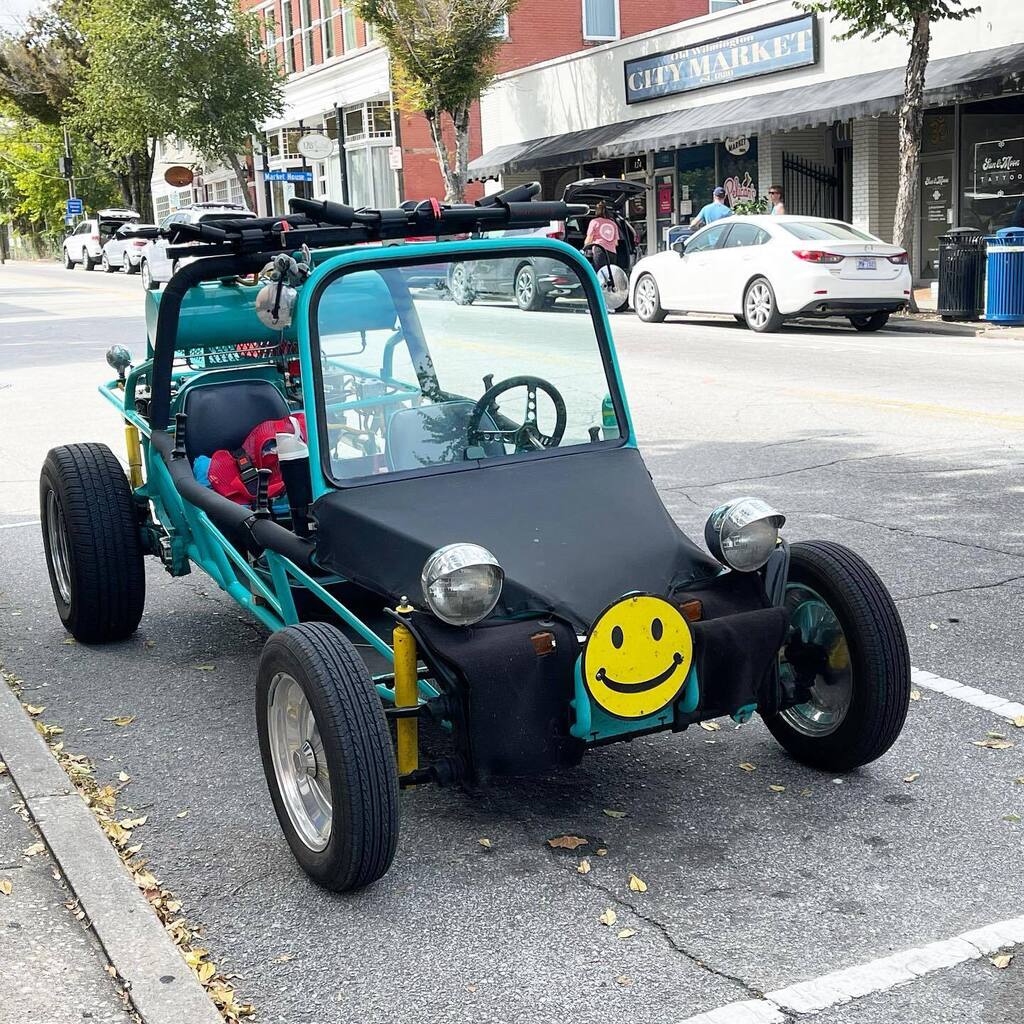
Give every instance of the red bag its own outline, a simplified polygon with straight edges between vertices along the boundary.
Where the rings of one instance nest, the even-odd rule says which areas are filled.
[[[218,450],[212,455],[208,473],[211,488],[218,493],[240,504],[252,506],[255,500],[259,469],[272,470],[267,494],[272,502],[285,492],[276,451],[276,434],[281,433],[299,433],[303,441],[307,440],[305,416],[302,412],[286,418],[265,421],[256,426],[244,440],[241,448],[234,451]]]

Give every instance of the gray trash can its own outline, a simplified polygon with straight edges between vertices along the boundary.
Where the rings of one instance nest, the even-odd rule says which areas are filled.
[[[983,235],[974,228],[956,228],[939,237],[938,311],[944,321],[979,320],[982,310],[985,269],[985,240]]]

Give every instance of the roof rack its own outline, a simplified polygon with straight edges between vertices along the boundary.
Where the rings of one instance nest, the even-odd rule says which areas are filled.
[[[540,228],[553,221],[587,213],[586,205],[567,204],[561,201],[534,201],[541,187],[537,181],[487,196],[473,204],[444,205],[435,199],[407,202],[393,209],[359,209],[330,201],[295,198],[290,201],[291,213],[284,217],[227,219],[209,223],[174,223],[164,229],[139,231],[143,237],[166,237],[171,243],[169,258],[233,255],[294,251],[306,244],[311,249],[338,247],[376,241],[494,231],[512,228]]]

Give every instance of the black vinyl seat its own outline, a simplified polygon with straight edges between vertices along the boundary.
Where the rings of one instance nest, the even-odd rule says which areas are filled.
[[[183,411],[187,414],[186,449],[190,462],[200,455],[210,456],[218,450],[236,451],[254,427],[265,421],[287,417],[292,412],[282,394],[269,380],[241,380],[198,385],[188,390],[185,398]]]

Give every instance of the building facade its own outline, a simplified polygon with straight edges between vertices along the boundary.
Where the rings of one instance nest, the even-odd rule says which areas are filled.
[[[689,221],[721,183],[734,201],[763,197],[772,183],[784,186],[787,211],[844,218],[886,239],[891,238],[898,178],[897,110],[902,92],[908,45],[902,38],[837,40],[842,27],[790,0],[750,0],[684,22],[505,72],[482,100],[483,155],[472,162],[470,171],[492,188],[537,178],[547,197],[557,197],[567,182],[596,174],[631,178],[648,184],[647,200],[631,204],[630,215],[650,252],[666,247],[669,227]],[[1024,120],[1024,4],[979,0],[981,11],[967,21],[935,24],[929,65],[913,265],[918,281],[936,277],[938,237],[955,224],[993,232],[1024,210]]]
[[[422,116],[399,111],[394,101],[388,57],[370,25],[363,24],[343,0],[248,0],[243,4],[261,18],[263,45],[287,75],[284,110],[255,141],[255,193],[259,212],[283,213],[292,195],[331,199],[357,205],[391,206],[402,200],[444,194],[428,124]],[[499,71],[506,72],[575,51],[586,50],[735,4],[740,0],[567,0],[556,5],[539,0],[525,0],[494,28],[503,41],[498,58]],[[299,139],[310,132],[328,136],[332,149],[320,159],[305,158],[298,150]],[[471,118],[471,157],[483,152],[479,105]],[[471,199],[484,191],[478,183],[469,190]]]

